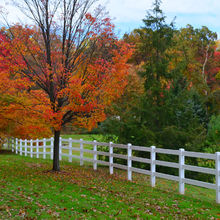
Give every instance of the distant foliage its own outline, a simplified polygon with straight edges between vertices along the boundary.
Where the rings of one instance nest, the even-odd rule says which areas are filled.
[[[218,116],[213,115],[211,118],[211,119],[208,126],[208,132],[207,137],[208,141],[209,141],[215,145],[219,145],[220,147],[220,115],[216,115]]]
[[[131,143],[135,145],[144,146],[148,147],[154,145],[161,148],[170,149],[176,149],[183,148],[190,151],[205,151],[206,147],[205,143],[209,121],[212,114],[218,112],[218,89],[219,87],[216,75],[219,67],[218,54],[215,50],[216,48],[216,34],[211,31],[206,27],[199,29],[195,29],[190,25],[180,30],[175,29],[174,22],[166,23],[166,17],[160,8],[161,1],[155,1],[152,10],[148,12],[142,28],[136,29],[130,34],[124,35],[124,40],[130,44],[134,45],[135,51],[129,61],[140,77],[140,81],[143,87],[140,90],[139,84],[131,84],[136,88],[130,89],[129,82],[127,86],[132,93],[126,91],[118,102],[114,102],[107,118],[99,127],[104,134],[107,134],[108,140],[116,141],[124,144]],[[179,158],[175,158],[158,154],[158,159],[177,162]],[[158,167],[161,172],[165,171],[174,174],[178,171],[163,167]],[[189,164],[196,165],[202,161],[186,158]],[[136,155],[144,157],[148,157],[147,153],[139,152],[132,152]],[[195,174],[187,173],[188,176],[196,177]]]

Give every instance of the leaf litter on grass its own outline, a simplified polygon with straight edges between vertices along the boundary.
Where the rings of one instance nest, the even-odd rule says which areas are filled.
[[[203,218],[210,219],[219,217],[219,206],[215,204],[213,196],[213,202],[203,200],[187,195],[183,196],[178,194],[178,185],[173,182],[158,179],[158,187],[154,188],[150,187],[149,177],[137,174],[133,175],[134,182],[126,181],[127,173],[120,170],[114,169],[114,174],[110,176],[107,168],[103,167],[98,167],[98,171],[94,171],[91,166],[80,167],[78,164],[71,164],[66,162],[62,162],[62,172],[50,172],[51,161],[33,159],[17,156],[10,156],[10,159],[6,157],[0,160],[1,177],[0,188],[3,192],[0,199],[0,207],[5,207],[0,213],[0,219],[6,216],[9,218],[15,217],[30,218],[40,217],[41,218],[72,218],[101,218],[102,215],[105,219],[126,218],[142,219],[151,218],[178,218],[184,219],[193,218]],[[192,192],[191,188],[187,186],[188,190]],[[10,161],[4,164],[4,160]],[[196,187],[200,190],[204,190],[203,189]]]

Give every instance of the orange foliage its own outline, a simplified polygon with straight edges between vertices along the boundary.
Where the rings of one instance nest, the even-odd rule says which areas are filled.
[[[59,48],[61,48],[61,43],[58,36],[53,36],[53,46],[51,49],[51,65],[49,65],[45,57],[45,51],[41,46],[42,38],[36,27],[24,27],[16,25],[7,30],[2,30],[0,37],[0,93],[2,97],[0,115],[0,129],[3,133],[24,138],[36,138],[40,136],[47,136],[51,134],[51,129],[59,131],[64,124],[71,122],[75,125],[86,127],[89,129],[93,128],[97,123],[105,119],[104,109],[114,100],[120,97],[127,83],[126,78],[129,66],[127,62],[132,53],[132,49],[125,43],[116,39],[112,32],[113,26],[107,18],[102,30],[99,25],[88,34],[91,40],[96,41],[96,46],[102,51],[104,44],[105,52],[96,53],[93,57],[88,56],[84,58],[84,62],[80,63],[80,57],[84,56],[83,52],[77,58],[73,64],[73,68],[66,69],[64,63],[67,58],[63,56]],[[85,18],[95,25],[96,20],[89,13]]]
[[[15,136],[21,138],[35,138],[46,137],[51,136],[51,131],[49,126],[39,113],[39,109],[40,107],[32,97],[32,94],[25,91],[31,86],[34,84],[27,78],[23,78],[19,75],[17,73],[19,69],[24,68],[24,63],[20,57],[13,54],[14,51],[9,49],[6,38],[2,33],[0,36],[0,107],[0,137]]]

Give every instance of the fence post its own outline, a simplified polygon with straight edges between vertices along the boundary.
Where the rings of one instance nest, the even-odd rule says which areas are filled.
[[[61,162],[62,158],[62,137],[60,137],[59,140],[59,159]]]
[[[9,138],[9,144],[8,148],[9,150],[13,148],[12,145],[13,147],[12,142],[13,144],[13,139],[11,138]]]
[[[128,180],[132,181],[130,180],[132,180],[132,170],[131,172],[132,164],[132,160],[131,159],[132,155],[132,151],[131,146],[132,146],[129,142],[127,151],[128,157],[127,161],[128,171]]]
[[[20,155],[22,155],[22,139],[20,139]]]
[[[25,156],[27,156],[27,139],[25,139]]]
[[[15,150],[14,147],[15,149],[15,139],[13,138],[11,143],[12,147],[12,152],[16,151]]]
[[[13,139],[11,139],[11,143],[10,144],[12,153],[13,151]],[[9,149],[10,149],[10,148],[9,147]]]
[[[183,181],[183,180],[185,177],[185,171],[183,167],[183,166],[185,163],[185,156],[183,155],[184,151],[184,149],[179,149],[179,192],[180,194],[184,194],[185,192],[185,185]]]
[[[15,152],[17,155],[17,150],[18,146],[17,148],[18,142],[16,137],[14,142],[15,146]]]
[[[39,139],[36,139],[36,158],[39,158]]]
[[[72,138],[69,138],[69,162],[72,162]]]
[[[109,145],[109,161],[110,165],[109,166],[111,176],[113,173],[113,149],[112,144],[114,143],[110,142]]]
[[[46,139],[44,137],[43,142],[43,159],[46,159]]]
[[[97,170],[97,142],[98,141],[94,140],[93,151],[94,152],[93,159],[93,169],[96,170]]]
[[[51,152],[50,150],[51,155],[49,156],[51,156],[51,160],[53,160],[53,147],[54,139],[55,138],[51,137]]]
[[[13,138],[13,152],[15,152],[16,144],[16,138]]]
[[[18,141],[16,137],[15,139],[15,152],[17,155],[18,151],[17,153],[18,149]]]
[[[30,143],[30,156],[32,159],[33,155],[33,140],[31,138]]]
[[[9,151],[10,148],[10,138],[7,138],[7,147]]]
[[[83,158],[83,139],[80,139],[80,166],[83,166],[84,163]]]
[[[216,203],[220,204],[220,152],[216,152]]]
[[[13,139],[10,140],[10,145],[9,149],[10,151],[10,148],[13,153]]]
[[[156,155],[156,148],[155,146],[151,146],[151,186],[154,187],[155,187],[156,181],[155,173],[156,169],[156,163],[155,165]]]

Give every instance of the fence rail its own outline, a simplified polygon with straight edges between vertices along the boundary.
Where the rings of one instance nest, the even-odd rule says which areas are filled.
[[[111,143],[106,143],[94,141],[74,140],[70,138],[68,139],[64,139],[60,138],[60,155],[59,159],[62,160],[62,157],[68,157],[69,162],[72,162],[72,158],[76,158],[80,160],[81,167],[85,161],[92,162],[94,170],[97,170],[97,165],[100,164],[108,166],[110,174],[113,174],[115,168],[127,170],[127,176],[128,180],[132,180],[132,172],[144,174],[151,176],[151,186],[154,187],[156,183],[156,177],[162,178],[179,182],[179,194],[185,194],[185,184],[189,184],[216,190],[216,202],[220,204],[220,151],[213,154],[186,151],[183,149],[176,150],[155,148],[155,146],[148,147],[118,144]],[[39,140],[27,140],[15,139],[12,143],[12,151],[18,154],[33,157],[35,154],[38,159],[40,155],[45,159],[47,155],[53,160],[53,144],[54,140],[53,138],[45,139]],[[191,157],[207,159],[215,161],[215,169],[189,165],[185,164],[185,157]],[[185,170],[214,175],[215,177],[215,183],[210,183],[191,179],[185,178]],[[178,163],[156,160],[156,153],[174,155],[179,156],[179,161]],[[156,172],[156,166],[163,166],[179,169],[179,176],[178,176]],[[150,170],[132,167],[132,161],[150,164]],[[133,156],[132,151],[142,151],[150,153],[150,158],[145,158]],[[113,158],[120,158],[127,161],[127,165],[118,164],[114,162]],[[122,154],[114,153],[114,149],[118,149],[116,148],[126,149],[128,153]],[[108,152],[99,151],[96,146],[103,146],[108,149]],[[97,158],[98,155],[109,157],[109,161],[104,161]],[[92,158],[85,157],[84,153],[92,154]],[[90,145],[90,149],[85,149],[85,145]],[[77,148],[76,144],[80,144]],[[78,151],[78,155],[76,155]]]

